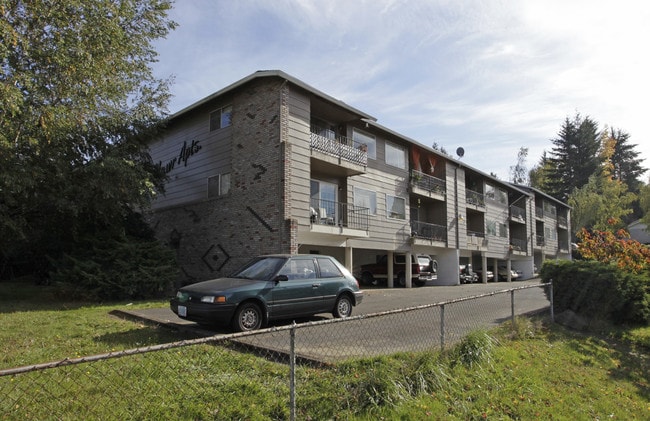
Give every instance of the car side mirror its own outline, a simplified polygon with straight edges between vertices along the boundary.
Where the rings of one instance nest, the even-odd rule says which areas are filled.
[[[283,282],[288,281],[288,276],[286,275],[280,274],[282,275],[277,275],[274,280],[276,282]]]

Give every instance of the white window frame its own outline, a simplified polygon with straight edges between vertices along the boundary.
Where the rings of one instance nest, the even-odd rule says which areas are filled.
[[[386,164],[395,167],[402,169],[406,169],[406,149],[399,145],[394,144],[390,142],[385,142],[385,160]]]
[[[228,105],[213,111],[209,114],[210,132],[223,128],[227,127],[231,125],[232,109],[232,105]]]
[[[369,215],[376,215],[377,209],[377,195],[375,191],[370,190],[354,186],[354,195],[353,199],[355,207],[369,208]],[[368,203],[367,204],[361,199],[366,199]]]
[[[219,197],[227,195],[230,191],[230,173],[223,173],[218,175],[207,177],[207,198]]]
[[[376,149],[377,151],[376,143],[377,145],[376,136],[367,133],[353,127],[353,135],[352,133],[354,147],[358,148],[362,145],[366,145],[367,149],[367,155],[369,159],[376,159]]]
[[[406,220],[406,201],[404,198],[387,194],[386,195],[386,214],[387,218],[392,219]],[[400,201],[403,205],[403,213],[400,214],[396,212],[392,212],[392,208],[394,208],[395,201]]]

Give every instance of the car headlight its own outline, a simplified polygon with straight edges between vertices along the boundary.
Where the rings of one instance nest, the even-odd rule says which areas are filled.
[[[224,296],[205,296],[201,297],[201,302],[206,303],[225,303],[226,301],[226,297]]]

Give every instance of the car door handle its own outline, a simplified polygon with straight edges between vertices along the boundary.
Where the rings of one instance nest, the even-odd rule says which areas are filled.
[[[313,285],[312,283],[312,288],[316,288],[320,287],[321,284],[319,283],[314,283]]]

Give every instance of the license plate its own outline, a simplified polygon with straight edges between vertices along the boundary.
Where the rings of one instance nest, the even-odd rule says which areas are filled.
[[[179,305],[178,308],[178,315],[181,317],[186,317],[187,315],[187,308],[188,307]]]

